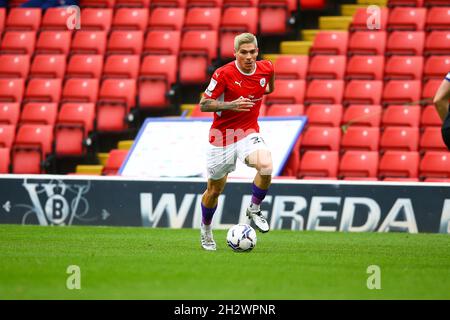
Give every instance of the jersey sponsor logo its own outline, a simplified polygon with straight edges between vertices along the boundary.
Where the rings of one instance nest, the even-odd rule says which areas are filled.
[[[233,82],[238,85],[240,86],[238,87],[241,87],[242,79],[240,82],[236,81]]]
[[[260,81],[261,88],[262,87],[264,87],[266,83],[266,79],[265,78],[261,78]]]

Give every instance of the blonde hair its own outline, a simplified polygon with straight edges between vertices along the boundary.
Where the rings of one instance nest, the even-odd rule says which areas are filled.
[[[236,52],[240,49],[238,48],[243,44],[252,43],[250,44],[255,44],[256,47],[258,47],[257,40],[255,36],[253,34],[249,33],[241,33],[234,38],[234,48]]]

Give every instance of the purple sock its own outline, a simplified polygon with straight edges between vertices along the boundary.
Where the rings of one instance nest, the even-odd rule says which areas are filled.
[[[268,190],[267,189],[265,190],[258,187],[253,183],[252,186],[252,198],[251,202],[254,204],[258,205],[262,202],[266,195]]]
[[[203,205],[203,203],[201,204],[202,212],[202,223],[205,225],[210,225],[215,211],[217,207],[217,205],[213,208],[208,208]]]

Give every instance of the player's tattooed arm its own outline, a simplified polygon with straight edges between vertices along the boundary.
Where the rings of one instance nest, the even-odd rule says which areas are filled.
[[[240,98],[230,102],[225,102],[219,101],[214,99],[202,98],[199,104],[202,112],[216,112],[226,110],[231,110],[239,112],[244,111],[250,111],[250,109],[255,104],[249,98]]]
[[[275,76],[273,75],[269,81],[268,85],[266,87],[265,93],[263,94],[269,94],[273,92],[275,88],[274,87],[274,82]]]
[[[448,102],[450,98],[450,81],[444,79],[437,91],[434,97],[433,102],[438,113],[441,119],[444,120],[449,110],[449,102]]]

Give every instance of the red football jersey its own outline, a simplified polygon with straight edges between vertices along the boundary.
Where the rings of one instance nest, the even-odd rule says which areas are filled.
[[[215,71],[207,88],[203,96],[207,98],[228,102],[233,101],[241,97],[250,99],[255,103],[249,112],[238,112],[231,110],[227,110],[215,112],[214,116],[214,120],[210,130],[209,138],[209,142],[216,146],[224,146],[235,142],[254,132],[259,132],[259,126],[257,120],[264,93],[268,84],[274,73],[274,69],[272,63],[266,60],[256,61],[256,68],[252,73],[246,74],[239,69],[235,60],[219,68]]]

